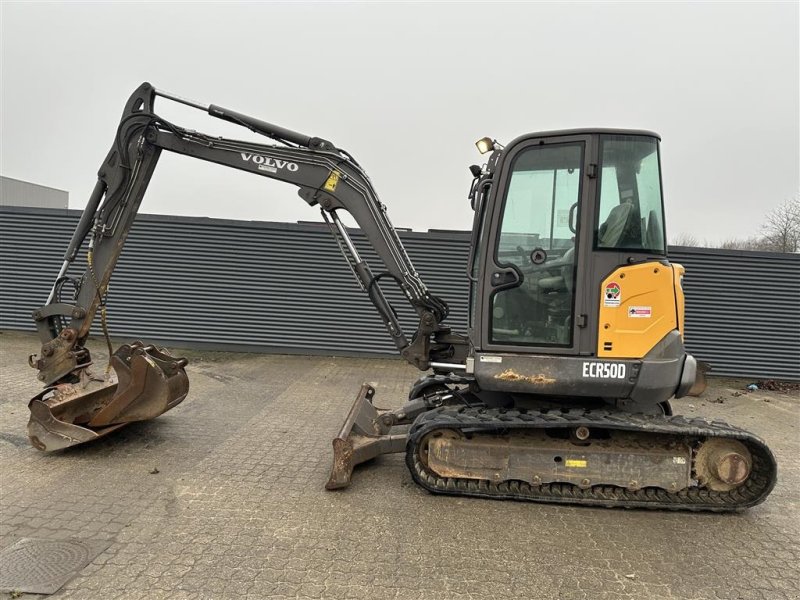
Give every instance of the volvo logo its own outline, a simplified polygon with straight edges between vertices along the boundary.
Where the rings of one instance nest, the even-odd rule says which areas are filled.
[[[299,167],[296,163],[255,154],[241,153],[241,157],[244,161],[256,164],[259,170],[275,173],[280,169],[284,169],[291,172],[298,171]]]

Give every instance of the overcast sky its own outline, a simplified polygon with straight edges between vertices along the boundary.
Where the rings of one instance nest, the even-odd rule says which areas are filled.
[[[350,4],[334,3],[194,4],[138,3],[48,4],[16,3],[2,1],[2,92],[0,174],[70,191],[70,207],[83,208],[100,164],[110,147],[126,97],[143,81],[184,96],[228,107],[308,134],[323,137],[350,151],[368,171],[397,227],[470,229],[472,214],[465,197],[471,179],[466,166],[480,161],[473,141],[487,134],[505,143],[525,132],[587,126],[653,129],[661,134],[669,238],[685,233],[711,241],[755,234],[767,210],[798,194],[800,163],[800,119],[799,3],[627,4]],[[280,221],[319,220],[319,213],[305,204],[291,186],[164,152],[141,212]],[[177,124],[213,134],[253,139],[249,132],[162,100],[155,110]]]

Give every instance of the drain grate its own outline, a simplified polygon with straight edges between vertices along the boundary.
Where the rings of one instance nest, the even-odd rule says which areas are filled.
[[[103,542],[76,540],[52,540],[24,538],[0,552],[0,592],[22,592],[38,594],[53,594],[74,577],[100,553],[108,547],[109,543]]]

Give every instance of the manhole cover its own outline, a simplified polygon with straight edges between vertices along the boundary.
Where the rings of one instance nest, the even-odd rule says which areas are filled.
[[[80,572],[84,567],[110,544],[103,542],[68,540],[51,540],[24,538],[0,552],[0,592],[9,592],[13,591],[40,594],[52,594]]]

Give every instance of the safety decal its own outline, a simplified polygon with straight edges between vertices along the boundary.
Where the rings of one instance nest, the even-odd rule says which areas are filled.
[[[334,192],[337,186],[340,177],[340,173],[336,170],[332,170],[328,178],[323,186],[325,190],[330,192]]]
[[[628,317],[633,318],[652,318],[652,307],[648,306],[630,306],[627,310]]]
[[[619,307],[621,300],[621,287],[617,282],[612,282],[605,285],[604,296],[604,307]]]
[[[566,467],[575,468],[586,468],[588,463],[587,464],[587,460],[577,459],[568,459],[564,462]]]

